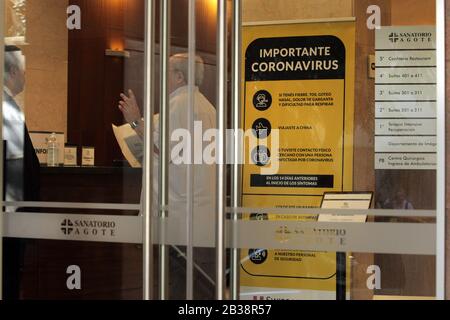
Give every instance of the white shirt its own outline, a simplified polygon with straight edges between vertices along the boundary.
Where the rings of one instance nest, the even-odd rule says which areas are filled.
[[[2,104],[3,122],[3,139],[7,142],[6,155],[6,168],[5,195],[6,201],[22,201],[23,198],[24,153],[25,123],[25,118],[23,113],[12,97],[10,90],[5,87],[4,90],[4,99]]]
[[[175,165],[172,160],[172,151],[174,147],[180,144],[180,141],[171,141],[172,133],[177,129],[188,129],[188,114],[189,110],[188,103],[188,85],[175,90],[170,96],[169,129],[170,150],[169,151],[170,158],[169,171],[169,216],[175,216],[185,220],[187,209],[187,174],[189,166],[185,164]],[[193,165],[194,187],[191,191],[193,195],[194,219],[194,229],[196,234],[203,233],[208,236],[213,234],[215,223],[215,200],[216,178],[215,165],[199,164]],[[194,93],[194,121],[201,121],[202,125],[202,136],[207,129],[216,129],[216,110],[196,86]],[[158,203],[158,190],[159,180],[158,175],[159,159],[159,155],[155,155],[153,176],[154,196],[154,203]],[[158,150],[160,150],[160,138],[159,115],[155,115],[154,120],[154,143]],[[181,229],[178,231],[182,232],[186,225],[182,223],[177,223]],[[203,142],[203,149],[212,142]],[[194,143],[194,137],[191,137],[191,143]]]
[[[7,141],[7,151],[6,158],[7,160],[23,158],[24,154],[24,139],[25,118],[23,112],[13,99],[10,90],[6,87],[4,87],[4,91],[5,95],[3,102],[3,139]]]

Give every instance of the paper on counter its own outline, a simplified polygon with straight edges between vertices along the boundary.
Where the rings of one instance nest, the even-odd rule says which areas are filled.
[[[123,154],[126,159],[129,163],[131,167],[136,168],[141,168],[143,159],[143,143],[141,139],[131,127],[128,123],[124,125],[119,127],[112,125],[115,136]]]

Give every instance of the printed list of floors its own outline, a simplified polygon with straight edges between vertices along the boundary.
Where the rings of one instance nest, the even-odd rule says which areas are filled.
[[[418,27],[384,27],[376,31],[376,46],[375,127],[375,169],[384,170],[436,170],[436,62],[435,27],[420,26]]]

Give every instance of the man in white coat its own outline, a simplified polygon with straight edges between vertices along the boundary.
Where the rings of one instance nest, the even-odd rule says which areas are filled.
[[[170,226],[168,231],[173,234],[186,235],[186,227],[187,198],[188,194],[187,183],[187,173],[190,165],[193,165],[194,190],[189,190],[193,195],[194,221],[194,234],[197,239],[214,239],[215,225],[215,192],[216,184],[214,164],[192,164],[195,156],[186,157],[186,153],[190,153],[189,144],[181,144],[178,138],[170,140],[169,187],[169,216],[178,218],[178,223]],[[189,94],[188,79],[188,54],[178,54],[170,57],[168,78],[170,95],[169,110],[169,138],[173,135],[175,131],[188,133]],[[204,78],[204,64],[202,59],[196,56],[196,73],[194,93],[194,120],[197,125],[201,124],[203,138],[203,133],[210,129],[216,129],[216,109],[199,90]],[[194,261],[205,273],[195,273],[194,285],[195,298],[200,299],[214,299],[214,253],[212,249],[196,248]],[[185,299],[186,263],[182,257],[184,250],[173,246],[171,250],[170,269],[170,299]],[[123,114],[125,119],[141,138],[144,134],[144,122],[133,92],[129,90],[128,95],[122,94],[119,108]],[[160,147],[160,140],[159,115],[155,115],[153,119],[154,137],[154,178],[153,187],[154,205],[158,199],[158,167]],[[193,143],[193,132],[187,138]],[[204,150],[206,143],[201,141],[202,148]],[[183,163],[187,159],[191,163]],[[153,206],[155,211],[157,206]]]
[[[4,175],[4,200],[9,201],[39,201],[39,190],[40,166],[25,123],[25,117],[22,108],[17,104],[15,97],[24,91],[25,83],[25,58],[20,48],[13,46],[5,46],[3,101],[2,105],[3,123],[3,139],[6,144],[6,149],[4,153],[5,166]],[[27,241],[23,239],[4,239],[3,297],[7,300],[16,300],[20,298],[20,289],[21,271],[24,261],[24,252]],[[20,211],[20,208],[9,207],[7,211]],[[29,208],[27,211],[37,211]]]

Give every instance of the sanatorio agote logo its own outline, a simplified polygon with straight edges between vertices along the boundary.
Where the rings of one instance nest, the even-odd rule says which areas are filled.
[[[77,220],[65,219],[61,222],[61,230],[63,234],[68,236],[70,235],[75,236],[79,235],[90,236],[114,237],[116,234],[116,224],[114,221],[94,220],[85,220],[81,219]]]

